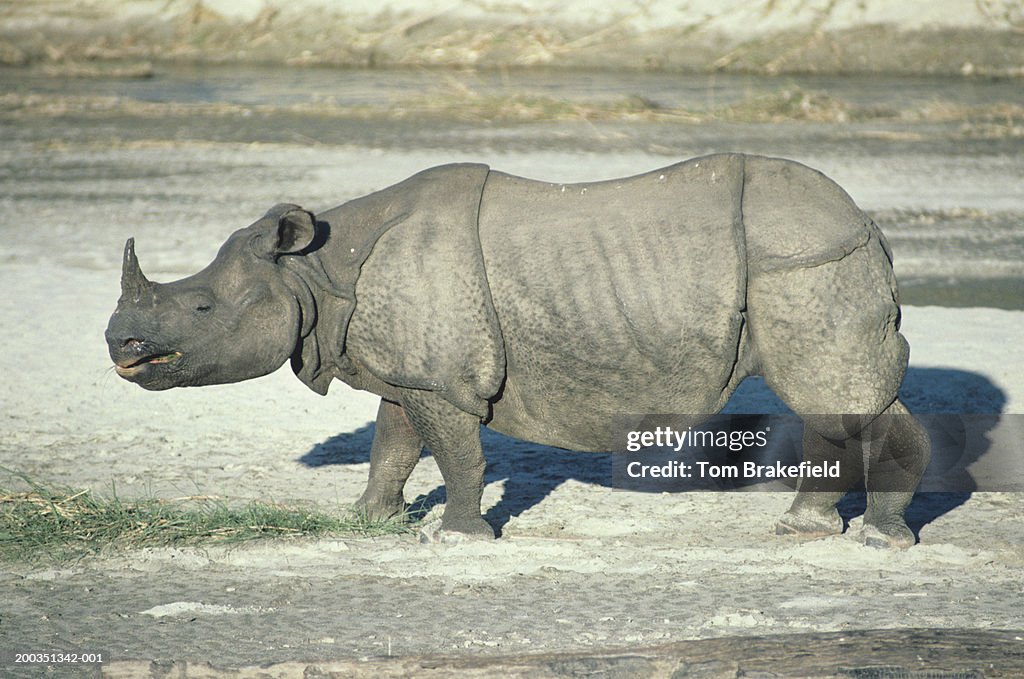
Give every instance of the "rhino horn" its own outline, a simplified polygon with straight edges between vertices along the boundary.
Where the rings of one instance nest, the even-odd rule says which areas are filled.
[[[126,240],[123,257],[121,283],[122,297],[127,300],[138,301],[147,290],[151,288],[153,284],[143,274],[134,250],[134,237]]]

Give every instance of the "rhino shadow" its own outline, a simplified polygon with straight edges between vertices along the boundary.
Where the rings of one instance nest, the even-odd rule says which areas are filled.
[[[910,367],[900,391],[900,397],[910,410],[923,421],[933,441],[933,456],[929,471],[938,467],[950,490],[924,490],[917,493],[905,514],[908,524],[917,537],[922,527],[966,502],[979,487],[966,468],[987,453],[992,442],[984,435],[967,447],[936,445],[959,413],[986,413],[985,427],[994,428],[1006,404],[1006,394],[983,375],[955,369]],[[560,485],[570,480],[609,488],[613,487],[613,463],[616,454],[567,451],[509,437],[482,427],[481,440],[487,463],[485,483],[504,482],[503,497],[483,516],[500,534],[510,519],[537,505]],[[314,467],[367,463],[376,425],[370,423],[354,431],[337,435],[315,445],[297,460],[305,466]],[[745,380],[732,396],[722,414],[755,413],[766,415],[792,415],[792,411],[757,377]],[[866,493],[855,488],[837,506],[845,524],[865,511]],[[411,510],[412,516],[421,516],[447,499],[443,485],[413,499]]]

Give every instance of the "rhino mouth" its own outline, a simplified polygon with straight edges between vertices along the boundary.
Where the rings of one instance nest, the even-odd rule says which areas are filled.
[[[115,364],[115,370],[121,377],[130,377],[135,375],[152,365],[160,365],[173,363],[182,357],[182,352],[178,351],[171,352],[152,354],[124,364]]]

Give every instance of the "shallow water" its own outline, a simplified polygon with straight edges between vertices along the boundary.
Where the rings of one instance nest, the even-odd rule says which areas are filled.
[[[485,96],[543,96],[580,103],[607,103],[637,96],[662,107],[706,110],[776,93],[787,88],[824,93],[858,106],[878,106],[894,109],[917,108],[938,102],[980,106],[1024,100],[1018,79],[955,79],[919,76],[854,75],[789,75],[776,77],[742,74],[688,74],[653,72],[612,73],[565,70],[533,70],[472,71],[411,69],[386,71],[328,68],[296,68],[208,65],[159,65],[151,78],[77,78],[49,76],[38,70],[0,68],[0,83],[10,90],[98,96],[121,96],[149,102],[204,103],[283,106],[327,102],[348,106],[385,106],[406,98],[432,94],[470,93]]]
[[[641,172],[694,156],[723,150],[791,157],[820,169],[840,183],[882,226],[892,244],[904,303],[1024,308],[1024,136],[967,133],[962,121],[916,122],[891,117],[854,122],[703,123],[630,120],[491,121],[416,115],[357,118],[344,116],[345,106],[372,106],[384,113],[405,101],[437,95],[539,95],[584,104],[639,97],[665,107],[713,108],[796,87],[859,105],[906,111],[930,105],[987,106],[1021,101],[1019,81],[896,77],[765,77],[738,75],[609,74],[557,71],[463,72],[211,67],[159,67],[152,78],[63,78],[23,69],[0,69],[0,94],[80,97],[87,102],[109,97],[150,106],[144,109],[81,106],[29,115],[0,109],[0,204],[6,216],[0,223],[0,261],[50,261],[64,266],[117,269],[119,244],[129,235],[138,235],[141,257],[157,272],[180,276],[205,264],[228,233],[251,222],[275,202],[291,201],[319,210],[388,185],[426,166],[456,160],[477,160],[509,172],[555,181],[595,180]],[[316,114],[288,108],[296,103],[320,106]],[[32,229],[14,215],[31,216]]]

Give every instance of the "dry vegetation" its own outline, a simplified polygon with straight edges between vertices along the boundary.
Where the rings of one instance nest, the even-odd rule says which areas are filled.
[[[0,117],[24,118],[97,117],[157,118],[192,117],[240,117],[281,114],[347,119],[390,119],[394,120],[439,119],[473,122],[523,123],[545,121],[640,121],[689,124],[716,122],[761,123],[810,122],[839,124],[868,121],[890,121],[908,123],[960,123],[954,132],[975,138],[1024,137],[1024,105],[1007,102],[974,106],[935,101],[923,106],[902,109],[893,107],[857,105],[823,92],[790,86],[768,95],[751,97],[735,104],[708,109],[669,108],[639,95],[629,96],[610,102],[580,102],[539,95],[511,94],[481,94],[451,78],[448,87],[426,94],[401,98],[387,105],[347,105],[328,98],[316,102],[281,106],[208,103],[147,102],[128,98],[9,92],[0,96]]]
[[[429,10],[411,14],[393,14],[386,7],[374,18],[287,9],[286,3],[266,3],[262,11],[248,19],[235,19],[219,13],[201,1],[168,3],[155,14],[120,16],[102,5],[58,1],[46,3],[0,4],[0,18],[16,19],[0,26],[0,65],[44,64],[85,74],[98,62],[114,60],[225,63],[263,63],[294,66],[393,67],[398,66],[512,68],[544,66],[548,67],[750,72],[759,74],[884,72],[1011,76],[1024,76],[1024,45],[1019,37],[1024,23],[1024,4],[1017,0],[977,0],[978,10],[989,28],[901,31],[879,24],[841,30],[826,30],[820,25],[765,34],[741,42],[713,33],[704,33],[700,23],[637,31],[627,10],[603,24],[555,24],[541,12],[468,19],[445,11]],[[36,21],[32,13],[47,12],[54,20],[51,26]],[[765,15],[772,11],[772,3],[766,3]]]
[[[30,488],[22,491],[0,489],[0,559],[31,562],[44,561],[62,562],[112,550],[142,547],[234,542],[265,538],[334,535],[378,535],[405,531],[409,526],[403,522],[371,522],[355,514],[339,517],[308,508],[300,508],[265,502],[232,503],[224,497],[199,495],[167,499],[151,498],[124,500],[113,493],[105,497],[87,489],[55,488],[41,485],[22,474],[2,470]]]

